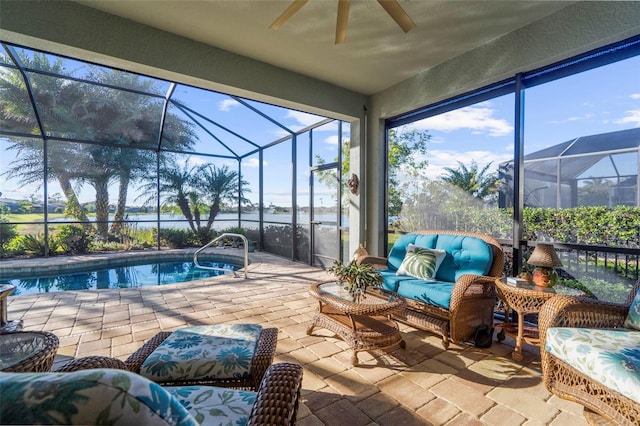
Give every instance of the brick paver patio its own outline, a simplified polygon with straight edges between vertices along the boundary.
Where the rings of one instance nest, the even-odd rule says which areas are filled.
[[[50,293],[9,297],[9,319],[23,319],[25,330],[46,330],[54,333],[61,339],[56,362],[63,362],[70,357],[105,355],[124,359],[157,332],[173,330],[181,326],[236,322],[251,322],[279,328],[276,361],[293,361],[304,365],[303,396],[298,419],[300,426],[325,425],[563,425],[585,425],[581,406],[555,397],[545,390],[541,380],[539,351],[525,345],[524,359],[520,362],[511,360],[513,341],[495,342],[489,349],[478,349],[470,345],[452,345],[448,351],[443,350],[439,337],[401,324],[406,347],[392,352],[359,353],[360,366],[352,368],[346,344],[329,331],[318,328],[311,337],[305,333],[318,303],[307,293],[310,283],[330,278],[324,270],[262,253],[250,253],[249,280],[227,276],[189,283],[127,289]],[[38,263],[60,261],[53,257]],[[2,261],[2,268],[15,261]]]

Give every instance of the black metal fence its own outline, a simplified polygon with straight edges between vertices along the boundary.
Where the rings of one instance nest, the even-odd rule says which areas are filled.
[[[560,279],[574,281],[585,286],[600,299],[615,302],[620,302],[624,301],[630,289],[640,278],[640,248],[611,247],[592,245],[559,243],[544,241],[545,244],[553,244],[563,264],[559,271]],[[513,246],[510,240],[499,239],[506,256],[504,275],[509,276],[514,275],[513,266]],[[526,260],[538,242],[534,241],[523,242],[523,251],[524,265],[526,265]]]

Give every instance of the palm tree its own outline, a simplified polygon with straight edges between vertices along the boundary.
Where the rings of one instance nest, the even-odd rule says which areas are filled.
[[[478,165],[475,161],[471,161],[471,165],[468,169],[462,162],[458,161],[458,168],[444,168],[448,174],[439,178],[442,182],[450,184],[459,188],[476,198],[486,201],[493,201],[497,196],[499,188],[499,179],[497,173],[487,173],[492,163],[488,163],[481,171]]]
[[[225,201],[239,202],[244,204],[250,202],[244,196],[248,182],[239,180],[238,172],[233,171],[227,166],[217,167],[213,165],[191,166],[188,160],[180,166],[174,158],[166,156],[161,167],[159,176],[160,186],[160,195],[163,200],[162,205],[176,204],[187,221],[190,228],[203,241],[209,238],[213,224]],[[156,184],[154,176],[149,176],[146,180],[146,184],[141,188],[143,192],[150,193]],[[146,203],[156,201],[154,196],[147,198]],[[206,223],[202,219],[203,214],[207,214]]]
[[[156,190],[157,183],[155,175],[148,176],[144,179],[146,183],[141,186],[142,194],[152,194],[146,198],[145,204],[151,204],[157,200],[157,193],[163,200],[162,205],[176,204],[187,220],[190,228],[194,232],[198,232],[194,221],[190,201],[194,196],[192,185],[194,171],[197,170],[197,166],[190,166],[188,160],[184,165],[180,166],[173,157],[167,155],[163,157],[159,172],[159,177],[160,187]]]
[[[611,189],[615,184],[606,178],[600,178],[590,177],[589,179],[584,181],[583,185],[578,188],[578,205],[583,206],[610,206],[611,203],[610,196]]]
[[[220,213],[221,207],[224,201],[237,202],[241,204],[246,204],[250,202],[243,194],[250,191],[247,188],[248,182],[239,180],[238,172],[230,170],[228,166],[217,167],[214,165],[202,165],[198,171],[197,178],[194,182],[194,187],[203,192],[203,198],[209,209],[209,213],[206,225],[203,229],[209,232],[216,217]]]
[[[0,75],[0,109],[3,130],[17,134],[32,135],[41,135],[41,130],[27,90],[26,83],[18,70],[8,69]],[[34,73],[31,77],[31,87],[39,94],[37,98],[40,116],[45,124],[52,120],[56,121],[56,127],[61,134],[71,133],[74,126],[75,116],[64,106],[77,97],[76,86],[66,84],[63,80]],[[72,144],[51,143],[48,147],[48,178],[58,181],[67,200],[67,213],[81,221],[88,221],[87,214],[79,202],[72,182],[75,178],[80,187],[83,183],[77,172],[75,159],[77,155],[76,147]],[[7,176],[18,176],[21,180],[22,185],[35,184],[43,185],[44,147],[40,140],[17,136],[4,136],[12,142],[6,150],[16,150],[16,159],[2,175]],[[62,60],[51,61],[42,53],[34,52],[33,56],[18,55],[25,66],[43,70],[50,73],[61,73],[65,70]]]
[[[142,79],[136,75],[90,66],[84,77],[88,80],[108,84],[103,86],[53,76],[65,73],[65,63],[61,59],[51,60],[46,55],[34,53],[32,57],[17,53],[25,66],[47,71],[51,75],[35,74],[29,79],[39,108],[33,112],[24,79],[18,71],[10,69],[0,76],[0,106],[2,111],[3,129],[18,134],[41,134],[36,117],[36,113],[44,124],[46,131],[56,137],[112,144],[112,147],[51,140],[47,146],[48,178],[58,180],[67,199],[67,213],[82,221],[88,221],[86,210],[79,203],[73,185],[89,184],[95,189],[96,223],[99,235],[104,238],[108,236],[109,206],[109,187],[117,181],[119,189],[112,232],[119,232],[124,217],[127,195],[131,180],[148,175],[155,166],[156,153],[138,147],[157,148],[163,104],[157,98],[112,88],[125,87],[144,93],[155,93],[154,81]],[[10,135],[13,144],[8,148],[16,150],[16,159],[5,174],[19,176],[23,185],[42,182],[44,162],[44,150],[41,142]],[[163,142],[167,149],[185,149],[191,146],[195,138],[193,126],[167,113]]]

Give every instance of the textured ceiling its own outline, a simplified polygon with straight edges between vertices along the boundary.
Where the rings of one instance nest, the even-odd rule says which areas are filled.
[[[287,0],[213,0],[209,1],[173,0],[85,0],[78,3],[144,24],[331,83],[367,95],[376,93],[432,67],[551,14],[573,2],[549,1],[454,1],[400,0],[400,4],[417,25],[406,35],[375,0],[352,0],[349,17],[346,43],[334,45],[338,0],[311,0],[277,31],[267,28],[291,3]]]

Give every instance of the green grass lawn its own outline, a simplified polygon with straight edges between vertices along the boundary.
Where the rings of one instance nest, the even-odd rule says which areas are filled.
[[[16,230],[20,235],[33,234],[42,234],[44,231],[44,213],[30,213],[18,214],[12,213],[4,216],[5,220],[9,222],[15,222],[19,224],[16,226]],[[48,218],[50,220],[65,218],[65,215],[61,213],[49,213]],[[41,224],[28,223],[30,222],[41,222]]]
[[[44,222],[44,213],[30,213],[18,214],[12,213],[4,216],[8,222]],[[65,217],[65,215],[61,213],[49,213],[48,218],[50,220],[59,219]]]

